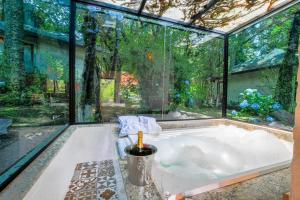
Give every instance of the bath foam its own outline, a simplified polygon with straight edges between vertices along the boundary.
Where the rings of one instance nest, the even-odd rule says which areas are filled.
[[[146,142],[154,145],[158,148],[153,169],[153,175],[157,184],[162,191],[167,191],[172,194],[186,191],[216,182],[220,179],[239,173],[289,160],[292,158],[292,144],[278,139],[274,135],[262,130],[248,131],[244,129],[233,126],[227,126],[222,125],[214,127],[176,131],[164,134],[158,137],[147,137]]]

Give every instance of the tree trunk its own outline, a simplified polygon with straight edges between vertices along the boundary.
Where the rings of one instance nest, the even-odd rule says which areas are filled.
[[[8,69],[2,69],[1,71],[9,70],[7,80],[12,88],[12,89],[17,91],[21,94],[25,87],[25,80],[24,57],[24,48],[23,43],[24,33],[24,29],[23,27],[24,23],[23,0],[6,0],[4,5],[5,25],[5,31],[4,35],[5,39],[4,44],[5,67]]]
[[[299,40],[300,16],[300,11],[298,11],[297,13],[296,11],[294,18],[290,32],[290,34],[288,42],[288,48],[283,62],[281,65],[279,70],[279,74],[276,86],[275,93],[275,97],[282,105],[284,109],[289,110],[290,106],[294,104],[291,103],[294,101],[293,96],[293,86],[294,88],[293,81],[294,69],[296,57],[295,56],[296,53]]]
[[[120,44],[120,40],[122,32],[122,22],[118,19],[116,19],[116,23],[115,36],[116,34],[115,47],[113,57],[112,65],[112,69],[115,69],[115,79],[114,98],[114,102],[116,103],[120,103],[121,99],[120,98],[120,92],[121,74],[121,64],[119,54]]]
[[[85,53],[84,65],[82,81],[81,102],[80,100],[82,119],[84,121],[91,121],[91,118],[93,118],[97,121],[102,121],[102,118],[100,106],[100,76],[96,60],[96,51],[97,25],[97,21],[93,13],[89,12],[84,16],[83,29],[83,33]],[[93,107],[95,107],[96,112],[94,117],[92,113]]]
[[[143,50],[136,52],[132,52],[133,56],[139,55],[141,57],[145,57],[141,63],[136,63],[137,72],[137,76],[139,81],[140,94],[142,99],[142,109],[146,112],[159,112],[164,113],[169,103],[170,76],[170,61],[168,57],[171,56],[171,46],[167,46],[167,37],[166,30],[161,30],[160,27],[152,28],[152,36],[148,36],[155,38],[154,42],[163,42],[164,46],[161,50],[163,56],[157,55],[158,51],[149,47],[147,47]],[[156,61],[160,58],[160,62]]]

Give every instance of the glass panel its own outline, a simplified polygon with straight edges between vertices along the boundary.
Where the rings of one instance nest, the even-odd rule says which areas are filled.
[[[169,1],[151,0],[147,0],[145,7],[143,11],[144,12],[164,17],[172,19],[177,20],[188,22],[189,22],[192,16],[194,15],[204,7],[209,1],[210,0],[204,0],[200,1],[196,0],[192,1],[181,0],[177,1]]]
[[[199,17],[193,24],[226,32],[233,29],[238,26],[260,15],[268,12],[280,5],[291,2],[288,0],[277,0],[273,1],[259,0],[255,1],[243,0],[230,0],[214,1],[216,2],[207,0],[187,1],[186,0],[172,1],[148,0],[143,11],[144,12],[172,19],[186,22],[190,22],[192,17],[193,16],[199,13],[203,13]]]
[[[198,32],[173,26],[169,24],[158,24],[153,21],[103,9],[77,4],[77,10],[76,31],[77,35],[76,64],[76,117],[78,122],[113,121],[119,115],[131,114],[153,116],[160,120],[181,119],[191,119],[221,117],[223,54],[223,39],[214,34],[203,32]]]
[[[299,27],[299,3],[285,11],[279,13],[235,34],[231,35],[230,40],[230,62],[228,92],[228,100],[229,116],[235,119],[244,120],[254,123],[263,124],[291,130],[293,126],[294,122],[295,96],[296,92],[296,75],[298,67],[298,53]]]
[[[114,5],[123,7],[128,8],[135,10],[138,10],[140,6],[141,2],[141,0],[96,0],[96,1],[105,3],[112,4]]]
[[[1,14],[0,39],[0,164],[0,175],[9,167],[56,131],[61,129],[68,121],[68,64],[69,60],[68,55],[69,9],[69,1],[24,0],[24,2],[17,0],[11,0],[7,1],[0,1]]]

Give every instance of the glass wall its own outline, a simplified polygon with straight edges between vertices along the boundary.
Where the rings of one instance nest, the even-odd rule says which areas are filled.
[[[152,116],[160,120],[172,120],[189,119],[212,118],[221,117],[223,66],[223,49],[224,42],[223,37],[207,32],[186,29],[141,18],[122,13],[96,7],[77,4],[76,31],[76,122],[85,122],[114,121],[118,115],[143,115]]]
[[[295,98],[297,82],[296,81],[296,75],[298,67],[298,50],[300,23],[300,7],[297,3],[296,5],[288,9],[263,20],[237,33],[231,34],[229,42],[229,58],[228,103],[228,116],[235,119],[247,121],[253,123],[262,124],[284,129],[292,129],[294,122]]]
[[[54,133],[62,128],[64,124],[68,123],[68,82],[69,55],[68,51],[69,27],[69,0],[55,0],[51,1],[37,0],[1,0],[0,5],[0,83],[0,173],[1,174],[31,150]]]

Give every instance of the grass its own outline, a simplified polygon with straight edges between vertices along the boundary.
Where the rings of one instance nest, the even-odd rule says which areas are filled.
[[[53,106],[45,105],[41,104],[43,105],[23,106],[1,106],[0,109],[0,118],[12,119],[13,121],[13,126],[29,126],[50,125],[63,123],[66,119],[66,115],[67,109],[65,106]]]
[[[189,112],[192,112],[201,114],[213,117],[221,117],[222,115],[222,109],[217,107],[208,107],[194,108],[182,107],[178,107],[178,109]]]

